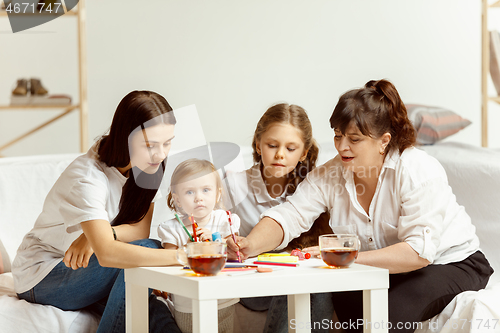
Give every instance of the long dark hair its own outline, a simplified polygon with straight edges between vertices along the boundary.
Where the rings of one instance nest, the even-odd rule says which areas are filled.
[[[98,144],[98,159],[110,167],[126,167],[130,164],[129,145],[129,137],[134,133],[147,127],[153,126],[159,123],[172,124],[176,123],[175,117],[171,107],[164,97],[154,92],[148,91],[132,91],[123,98],[116,109],[110,129],[108,134],[101,137]],[[130,170],[128,179],[123,187],[119,205],[119,212],[112,222],[112,225],[118,225],[138,222],[144,218],[159,187],[165,168],[165,159],[156,173],[150,175],[139,170]],[[149,187],[138,186],[137,182],[143,182],[146,177]]]
[[[305,160],[297,165],[288,175],[287,194],[293,194],[300,182],[305,179],[307,173],[315,167],[319,152],[318,146],[312,135],[312,126],[305,110],[301,107],[297,105],[291,105],[284,103],[273,105],[268,109],[260,119],[256,127],[252,144],[253,152],[253,159],[255,163],[261,163],[261,157],[257,151],[257,142],[261,140],[262,135],[273,125],[278,124],[289,124],[300,130],[304,144],[304,150],[308,150]]]
[[[351,90],[343,94],[340,98],[336,106],[330,119],[330,124],[332,129],[337,129],[344,134],[351,121],[358,128],[363,135],[370,136],[377,139],[385,133],[391,133],[391,138],[390,142],[385,149],[385,153],[389,153],[393,150],[398,150],[400,154],[407,148],[415,144],[416,140],[416,132],[411,122],[408,117],[406,108],[400,97],[398,92],[393,84],[387,80],[383,79],[378,81],[374,80],[367,82],[363,88]]]

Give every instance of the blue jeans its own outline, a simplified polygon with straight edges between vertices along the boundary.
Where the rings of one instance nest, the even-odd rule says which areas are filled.
[[[264,297],[244,298],[240,299],[240,303],[247,308],[252,310],[259,311],[269,310],[268,311],[263,333],[284,333],[288,332],[288,303],[286,294],[281,296],[272,296]],[[311,332],[317,333],[322,332],[329,333],[330,321],[333,315],[333,303],[331,293],[319,293],[317,294],[310,294],[311,310]],[[328,325],[322,325],[324,318],[328,320]]]
[[[92,255],[86,268],[80,268],[76,270],[66,267],[62,261],[40,282],[32,289],[17,296],[22,299],[34,303],[54,306],[64,310],[78,310],[86,308],[97,312],[102,315],[97,333],[125,332],[125,286],[123,269],[103,267],[99,264],[96,256]],[[180,332],[170,312],[165,304],[152,295],[149,299],[149,312],[150,332]],[[144,239],[131,242],[131,244],[152,248],[162,248],[158,241],[150,239]]]

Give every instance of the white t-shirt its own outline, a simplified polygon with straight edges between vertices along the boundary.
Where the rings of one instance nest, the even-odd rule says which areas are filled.
[[[161,240],[162,244],[167,243],[180,247],[188,243],[189,239],[185,231],[179,222],[174,218],[160,223],[158,230],[158,234]],[[225,238],[232,234],[229,228],[228,216],[224,210],[219,209],[213,211],[211,214],[210,221],[203,228],[209,229],[212,233],[217,232],[221,233],[221,238]],[[187,313],[192,313],[192,300],[188,298],[177,295],[171,294],[171,298],[177,311]],[[231,299],[218,299],[218,309],[225,308],[239,302],[239,298],[235,298]],[[231,229],[235,234],[238,233],[240,226],[240,219],[237,214],[231,214],[232,225]]]
[[[167,243],[180,247],[188,243],[189,238],[185,231],[179,222],[175,218],[160,223],[158,227],[158,234],[161,240],[162,244]],[[223,239],[231,235],[231,231],[229,228],[228,216],[224,210],[219,209],[213,211],[211,214],[210,219],[206,226],[202,227],[211,230],[212,234],[218,231]],[[239,233],[240,223],[240,219],[237,214],[231,214],[232,219],[232,230],[235,234]]]
[[[112,221],[118,213],[122,189],[127,179],[114,167],[109,167],[104,163],[97,160],[94,146],[87,153],[75,159],[60,176],[46,197],[42,211],[35,223],[34,228],[24,237],[13,263],[12,268],[16,293],[24,293],[35,286],[63,259],[65,252],[76,238],[80,236],[82,232],[80,223],[85,221],[98,219]]]
[[[240,235],[246,237],[260,220],[260,215],[269,209],[277,206],[286,201],[286,191],[280,196],[276,198],[272,198],[269,194],[260,171],[260,164],[257,164],[249,169],[241,172],[227,172],[227,179],[229,187],[226,191],[227,195],[224,198],[224,203],[226,207],[232,207],[230,210],[240,217],[241,221]]]
[[[475,228],[463,206],[459,206],[449,184],[445,171],[436,159],[416,148],[408,148],[401,155],[396,151],[387,156],[378,179],[378,184],[367,214],[358,201],[352,172],[344,169],[339,155],[310,172],[292,196],[288,197],[285,203],[264,213],[262,217],[267,216],[280,223],[284,231],[284,240],[277,249],[283,249],[290,241],[304,231],[309,229],[314,220],[323,212],[328,210],[330,214],[330,225],[335,233],[355,233],[360,237],[362,251],[379,249],[401,242],[406,242],[423,258],[428,260],[431,264],[442,264],[461,261],[479,249],[479,240],[475,233]]]

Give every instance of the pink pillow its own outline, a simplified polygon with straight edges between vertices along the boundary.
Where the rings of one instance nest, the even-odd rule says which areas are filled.
[[[409,118],[412,122],[417,132],[417,143],[423,145],[436,143],[436,142],[456,133],[471,124],[469,120],[464,118],[452,111],[444,108],[423,105],[407,104],[406,106]]]

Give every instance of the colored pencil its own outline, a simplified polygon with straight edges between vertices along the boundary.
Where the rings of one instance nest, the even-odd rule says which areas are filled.
[[[247,267],[231,268],[226,268],[226,267],[221,270],[223,272],[244,271],[253,270],[256,270],[256,267]]]
[[[237,246],[237,244],[234,232],[233,233],[232,226],[231,213],[229,210],[225,212],[228,216],[229,227],[232,237],[233,240],[236,246]],[[239,250],[235,253],[237,254],[238,262],[241,262],[241,258]]]
[[[197,224],[195,223],[193,215],[192,216],[191,214],[190,219],[192,223],[193,233],[194,242],[197,242],[198,241],[196,233]]]
[[[237,263],[227,262],[224,268],[235,268],[248,267],[252,267],[256,268],[259,266],[257,265],[251,265],[243,263]]]
[[[272,256],[264,255],[260,255],[257,257],[259,261],[278,262],[291,263],[295,263],[299,261],[299,258],[296,256]]]
[[[300,264],[286,263],[273,262],[259,261],[254,261],[253,264],[262,265],[268,265],[285,266],[296,267]]]
[[[177,214],[178,213],[175,213],[175,217],[181,225],[187,234],[189,238],[193,243],[194,241],[194,239],[193,238],[182,221]]]

